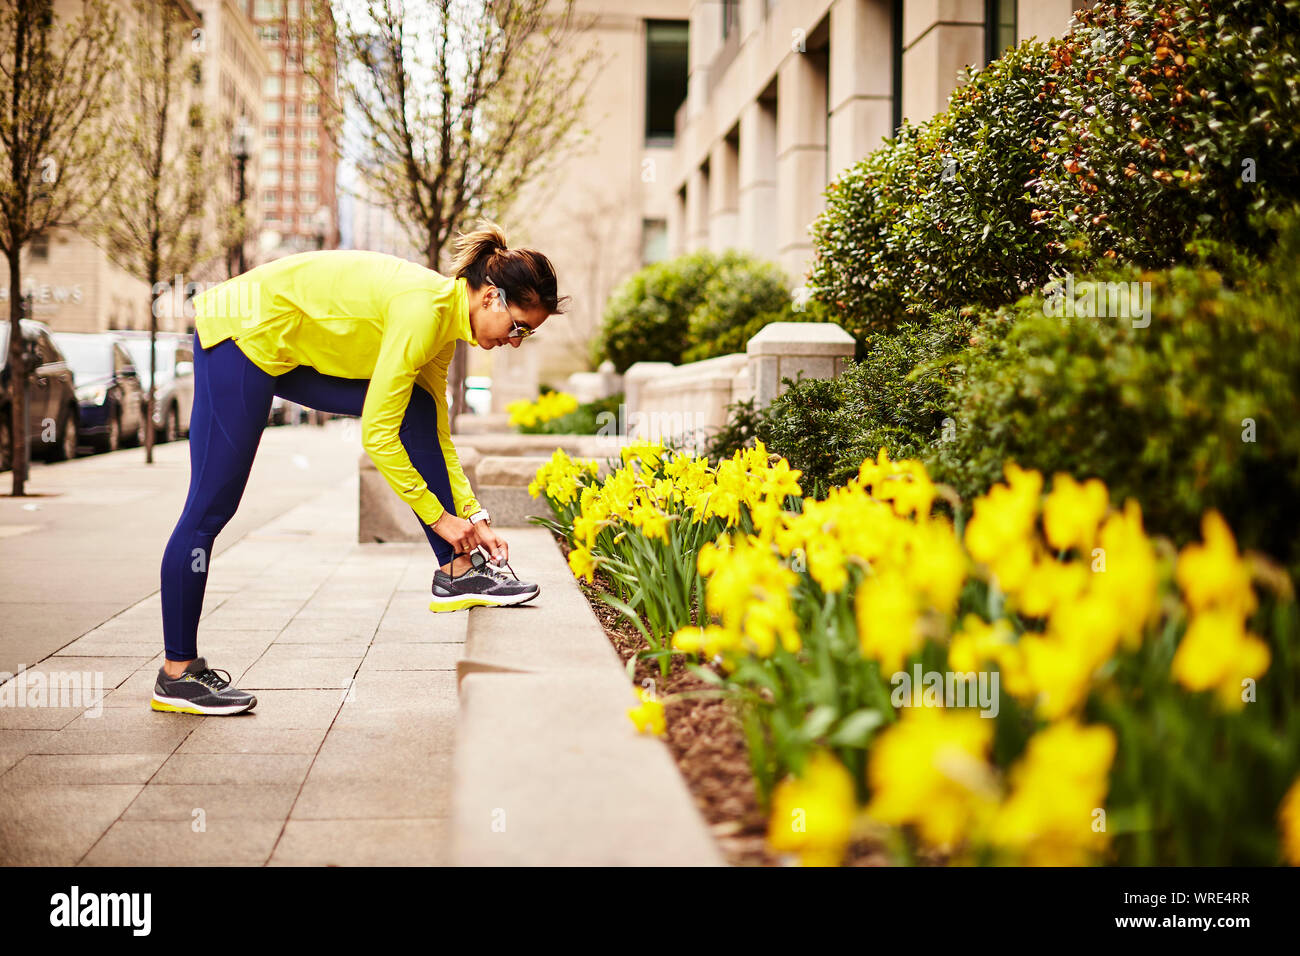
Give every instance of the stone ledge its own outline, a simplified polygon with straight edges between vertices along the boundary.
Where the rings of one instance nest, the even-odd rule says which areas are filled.
[[[539,583],[542,591],[533,603],[515,608],[470,610],[464,656],[458,668],[461,704],[453,764],[450,850],[454,865],[723,865],[720,853],[664,743],[637,733],[625,711],[636,704],[633,686],[548,530],[533,529],[510,533],[511,562],[524,578]]]
[[[461,703],[453,763],[449,848],[452,865],[487,866],[703,866],[723,864],[715,844],[663,742],[637,734],[625,711],[636,702],[631,685],[615,665],[597,671],[536,674],[471,672],[461,683]]]

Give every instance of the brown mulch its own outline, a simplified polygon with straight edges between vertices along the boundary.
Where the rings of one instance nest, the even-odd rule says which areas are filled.
[[[715,837],[726,863],[739,866],[775,866],[783,862],[766,848],[765,838],[767,822],[759,807],[745,739],[731,702],[719,697],[693,697],[668,701],[665,706],[667,745],[695,801]],[[594,596],[600,590],[614,591],[610,583],[597,571],[593,585],[578,577],[577,582],[610,641],[624,663],[649,645],[619,611]],[[687,670],[680,655],[674,657],[667,677],[661,677],[656,661],[638,661],[634,675],[638,688],[646,678],[653,680],[656,696],[665,697],[687,691],[717,689]],[[566,559],[570,549],[563,536],[554,535]]]

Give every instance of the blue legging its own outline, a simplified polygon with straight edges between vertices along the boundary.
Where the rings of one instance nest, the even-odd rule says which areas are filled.
[[[255,366],[230,338],[210,348],[195,347],[195,392],[189,437],[191,475],[187,501],[164,552],[161,568],[161,597],[166,658],[178,662],[197,657],[197,634],[214,540],[235,513],[247,482],[274,395],[325,412],[360,416],[370,380],[328,376],[305,364],[276,377]],[[399,434],[413,465],[446,510],[455,513],[446,463],[439,444],[437,410],[433,396],[418,384],[413,389]],[[449,563],[455,554],[452,546],[421,521],[440,566]]]

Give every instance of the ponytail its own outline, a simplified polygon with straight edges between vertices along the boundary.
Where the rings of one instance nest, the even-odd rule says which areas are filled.
[[[539,252],[528,249],[508,249],[504,232],[499,225],[480,217],[476,230],[459,234],[454,244],[455,256],[451,269],[456,278],[465,278],[470,289],[477,290],[491,283],[502,289],[508,301],[517,302],[526,308],[543,307],[548,315],[562,313],[570,300],[569,296],[558,297],[556,275],[548,258]]]

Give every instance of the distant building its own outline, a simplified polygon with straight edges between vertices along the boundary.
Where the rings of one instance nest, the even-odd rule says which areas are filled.
[[[562,162],[555,174],[528,186],[508,213],[499,217],[510,245],[533,247],[548,255],[556,269],[561,293],[574,297],[568,314],[553,317],[518,349],[508,347],[471,355],[470,372],[492,375],[492,410],[499,411],[516,398],[536,399],[538,381],[560,387],[569,373],[588,369],[589,344],[600,327],[605,301],[618,283],[645,265],[668,254],[668,226],[673,200],[671,176],[675,139],[673,116],[686,95],[689,0],[634,0],[577,2],[578,15],[596,17],[595,29],[579,41],[583,49],[595,47],[603,63],[589,89],[587,107],[579,123],[592,131],[576,155]]]
[[[33,317],[61,331],[98,331],[111,328],[148,329],[152,297],[146,281],[123,270],[91,239],[74,229],[57,228],[31,242],[22,259],[23,291],[33,293]],[[256,117],[260,110],[261,84],[268,65],[245,14],[236,0],[172,0],[192,31],[185,51],[199,54],[198,99],[208,114],[216,116],[225,138],[215,147],[228,157],[234,123],[239,115]],[[183,281],[216,281],[226,276],[226,258],[221,256],[195,274],[183,277]],[[159,329],[189,331],[182,310],[161,310]],[[213,184],[217,196],[213,203],[234,202],[234,170]],[[59,18],[79,16],[82,5],[76,0],[56,0],[55,11]],[[132,0],[115,0],[116,13],[124,23],[134,14]],[[249,160],[250,208],[256,220],[256,197],[252,195],[257,157]],[[7,277],[0,277],[0,309],[5,309],[10,295]],[[186,110],[174,110],[176,123],[186,122]]]
[[[262,215],[259,259],[264,260],[311,249],[338,247],[339,240],[335,153],[320,114],[323,106],[314,81],[303,73],[303,58],[318,55],[311,45],[300,50],[292,37],[302,14],[300,0],[242,0],[270,63],[270,72],[263,83],[261,115],[261,162],[256,187],[260,192]]]
[[[674,255],[698,249],[742,248],[781,263],[795,285],[803,280],[813,252],[808,227],[823,209],[823,193],[834,177],[879,146],[905,118],[917,123],[944,109],[965,65],[983,65],[1024,37],[1062,35],[1082,0],[736,0],[693,0],[691,4],[689,96],[677,115],[668,246]]]
[[[519,397],[534,398],[539,381],[559,387],[569,372],[588,369],[587,347],[599,328],[606,299],[615,286],[647,263],[699,249],[742,248],[783,265],[795,287],[802,282],[813,253],[808,227],[823,208],[823,190],[838,174],[876,148],[905,117],[918,122],[945,108],[962,66],[983,64],[1023,38],[1062,35],[1083,0],[669,0],[664,2],[579,0],[578,13],[597,16],[597,28],[580,43],[595,46],[611,58],[594,84],[584,124],[593,130],[590,144],[543,182],[531,184],[502,222],[512,245],[532,245],[549,255],[558,271],[560,290],[575,297],[571,314],[551,318],[525,346],[474,357],[471,368],[491,366],[494,411]]]

